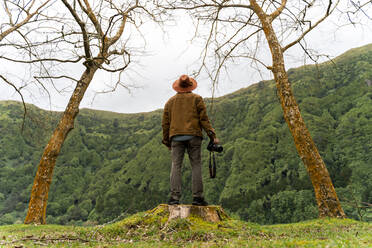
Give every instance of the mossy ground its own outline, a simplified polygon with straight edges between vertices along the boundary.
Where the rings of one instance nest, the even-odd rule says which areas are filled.
[[[159,207],[152,210],[136,214],[116,223],[104,226],[84,227],[49,225],[36,226],[32,225],[12,225],[0,227],[0,247],[37,247],[41,246],[54,247],[176,247],[372,247],[372,224],[348,219],[341,220],[337,219],[319,219],[291,224],[269,225],[260,225],[239,220],[227,219],[216,223],[206,222],[197,217],[193,217],[186,219],[178,219],[168,222],[168,214],[165,208]]]

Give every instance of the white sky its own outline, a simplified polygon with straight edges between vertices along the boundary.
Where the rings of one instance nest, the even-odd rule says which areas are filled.
[[[100,90],[104,82],[110,83],[110,78],[98,72],[95,76],[80,106],[82,108],[90,108],[125,113],[147,112],[162,108],[167,100],[175,93],[171,87],[172,83],[182,74],[189,74],[194,63],[198,60],[202,47],[188,42],[193,34],[193,28],[189,18],[180,15],[177,26],[167,27],[167,35],[163,35],[159,29],[149,28],[148,37],[148,50],[151,54],[141,59],[141,68],[127,80],[124,75],[125,82],[142,86],[129,92],[125,89],[119,87],[115,92],[99,95],[92,101],[95,90]],[[335,57],[352,48],[372,43],[371,28],[358,26],[348,26],[337,30],[332,23],[338,20],[330,20],[311,32],[307,37],[308,43],[319,52]],[[230,68],[229,77],[223,78],[219,83],[216,95],[219,96],[227,94],[261,80],[259,73],[251,68],[248,62]],[[71,93],[57,94],[52,94],[52,103],[49,103],[47,96],[43,94],[23,92],[27,102],[34,104],[42,108],[63,111],[66,105]],[[303,53],[297,48],[291,48],[286,55],[286,68],[298,67],[311,61],[303,61]],[[198,82],[198,87],[194,92],[204,97],[211,97],[211,82],[204,76],[196,78]],[[0,81],[0,100],[6,100],[11,99],[20,100],[19,96],[8,86]],[[266,72],[263,79],[271,79],[271,75]],[[75,68],[78,72],[84,68]],[[17,67],[17,71],[23,70]]]

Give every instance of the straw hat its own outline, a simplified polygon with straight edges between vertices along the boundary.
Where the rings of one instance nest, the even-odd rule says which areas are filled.
[[[185,92],[189,92],[193,90],[197,87],[197,82],[192,78],[187,75],[181,75],[179,79],[174,82],[172,86],[175,91],[180,93]]]

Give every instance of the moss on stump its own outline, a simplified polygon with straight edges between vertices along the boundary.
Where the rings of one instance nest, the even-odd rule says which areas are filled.
[[[173,205],[161,204],[154,209],[150,211],[155,214],[160,212],[165,213],[168,218],[168,222],[172,220],[180,218],[181,219],[186,219],[195,218],[200,219],[204,221],[211,222],[217,222],[229,219],[228,215],[226,214],[221,206],[209,205],[211,206],[205,206],[183,205]]]

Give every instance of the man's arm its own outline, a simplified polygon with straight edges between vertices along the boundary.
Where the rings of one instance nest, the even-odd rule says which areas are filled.
[[[207,113],[207,110],[204,102],[201,96],[198,100],[197,104],[197,108],[199,115],[199,119],[202,127],[206,132],[209,137],[214,140],[216,140],[216,136],[215,131],[212,127],[209,120]]]
[[[162,120],[163,138],[162,143],[168,147],[172,146],[171,145],[169,139],[169,137],[170,121],[169,116],[168,103],[167,103],[164,108],[164,110]]]

